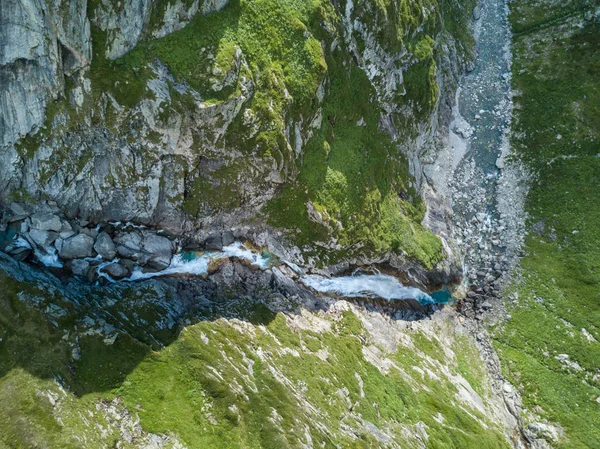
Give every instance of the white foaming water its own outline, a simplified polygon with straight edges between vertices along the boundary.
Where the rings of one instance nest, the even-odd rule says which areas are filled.
[[[249,249],[243,244],[240,242],[235,242],[230,245],[223,248],[223,254],[228,257],[236,257],[242,259],[248,260],[248,261],[262,269],[265,269],[269,267],[271,262],[270,258],[261,254],[256,253]]]
[[[222,252],[211,252],[205,253],[197,257],[185,257],[181,252],[174,255],[168,268],[158,272],[144,272],[140,269],[136,269],[127,280],[133,281],[155,277],[178,274],[199,275],[206,275],[208,271],[209,262],[228,257],[234,257],[246,260],[252,264],[262,269],[268,268],[271,262],[269,257],[256,253],[249,249],[242,242],[236,242],[223,248]]]
[[[139,268],[135,269],[129,278],[124,280],[134,281],[156,277],[179,274],[200,275],[206,275],[210,261],[217,258],[215,253],[208,253],[190,260],[185,259],[182,254],[178,254],[174,255],[168,268],[164,270],[156,272],[144,272]]]
[[[63,268],[63,264],[60,260],[56,248],[52,247],[46,247],[44,252],[36,248],[34,251],[35,256],[41,263],[47,267]]]
[[[429,295],[417,288],[405,286],[392,276],[378,274],[376,275],[366,275],[346,276],[334,278],[328,278],[317,275],[309,275],[305,276],[300,279],[302,283],[318,292],[332,294],[343,297],[357,297],[374,298],[379,297],[388,300],[397,300],[412,299],[416,300],[422,304],[432,304],[436,302]]]

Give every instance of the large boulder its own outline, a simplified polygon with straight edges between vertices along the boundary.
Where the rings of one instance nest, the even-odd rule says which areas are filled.
[[[170,240],[164,237],[153,234],[149,234],[144,237],[143,245],[144,249],[150,256],[149,260],[145,263],[147,268],[155,270],[162,270],[166,268],[170,265],[172,256],[172,244]]]
[[[143,264],[150,258],[142,248],[142,238],[140,234],[136,232],[130,232],[122,235],[117,239],[117,252],[120,258],[124,258],[131,259]]]
[[[94,245],[94,250],[105,260],[111,261],[115,258],[117,253],[115,244],[110,236],[105,232],[101,232],[98,236]]]
[[[78,234],[63,241],[59,253],[60,257],[65,260],[84,258],[93,256],[94,239],[84,234]]]
[[[115,262],[106,266],[101,269],[102,272],[108,274],[112,279],[119,280],[125,278],[129,273],[128,269],[122,265],[116,262]]]
[[[206,249],[211,250],[215,250],[220,251],[226,246],[231,245],[234,241],[234,234],[230,231],[225,231],[221,233],[211,233],[205,242]]]
[[[31,228],[36,229],[42,231],[51,231],[60,232],[63,225],[61,219],[56,215],[49,213],[36,213],[31,216]]]
[[[49,231],[36,229],[32,229],[29,233],[30,239],[37,245],[44,248],[50,245],[58,238],[59,234],[53,231]]]
[[[87,276],[90,265],[88,261],[81,259],[75,259],[67,262],[67,268],[71,271],[73,275],[83,277]]]

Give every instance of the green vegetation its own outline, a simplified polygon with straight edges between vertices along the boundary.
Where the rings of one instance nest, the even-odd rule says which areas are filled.
[[[600,21],[591,14],[594,2],[573,2],[566,5],[543,5],[534,1],[520,0],[513,3],[510,19],[517,33],[513,42],[513,88],[520,93],[515,99],[517,106],[513,128],[512,146],[515,154],[534,174],[527,202],[531,230],[527,238],[519,276],[509,293],[513,299],[510,309],[512,319],[496,330],[496,343],[508,377],[523,393],[524,406],[528,409],[527,421],[548,421],[563,427],[566,436],[555,446],[567,448],[600,448],[600,382],[598,374],[600,363],[600,192],[600,130],[597,125],[600,114]]]
[[[222,11],[204,16],[199,14],[184,29],[160,39],[143,41],[132,51],[116,61],[105,60],[106,34],[94,29],[94,62],[91,73],[94,92],[110,92],[120,104],[131,107],[147,94],[146,82],[152,75],[148,65],[160,59],[179,82],[183,81],[200,93],[205,103],[216,104],[240,97],[248,80],[252,82],[252,94],[222,140],[223,147],[238,149],[250,157],[274,160],[285,181],[277,196],[266,208],[268,222],[275,226],[286,228],[297,242],[317,251],[324,263],[330,263],[358,252],[401,252],[430,268],[442,258],[442,243],[421,225],[425,207],[414,188],[402,147],[416,136],[418,123],[427,121],[438,100],[436,40],[446,31],[458,41],[459,53],[469,55],[473,44],[468,29],[471,5],[425,0],[414,2],[385,0],[356,2],[352,15],[368,26],[377,44],[391,54],[409,49],[403,83],[389,99],[400,112],[393,112],[391,119],[401,134],[395,142],[379,125],[385,114],[376,84],[384,84],[383,74],[369,79],[346,44],[333,45],[334,41],[343,42],[347,31],[344,24],[345,5],[333,6],[329,1],[275,0],[234,0]],[[240,189],[241,175],[248,167],[244,163],[230,162],[208,175],[191,172],[185,176],[189,187],[183,200],[183,209],[193,216],[240,207],[247,199]],[[288,124],[300,126],[304,135],[317,114],[322,118],[309,142],[297,142],[293,131],[286,136]],[[175,97],[172,105],[165,105],[162,117],[167,118],[170,110],[194,110],[194,103]],[[161,2],[154,10],[151,22],[154,28],[160,25],[167,2]],[[319,245],[333,238],[338,239],[342,249],[338,251],[322,250]],[[360,50],[373,43],[363,42],[364,34],[353,33]],[[322,84],[325,91],[321,113],[316,92]],[[241,116],[253,118],[259,132],[251,130]],[[302,144],[303,152],[299,155],[291,149]],[[323,220],[315,219],[313,208]]]
[[[297,315],[275,314],[258,301],[234,299],[211,305],[212,313],[195,315],[184,329],[148,338],[147,333],[154,329],[162,306],[151,289],[105,291],[100,298],[92,291],[84,308],[48,288],[19,283],[2,274],[0,300],[0,444],[16,448],[36,446],[78,448],[85,437],[85,448],[108,448],[123,440],[129,422],[140,422],[142,429],[130,444],[135,448],[145,432],[169,435],[188,448],[269,448],[296,447],[309,439],[326,447],[386,448],[386,442],[379,441],[369,426],[373,425],[407,447],[420,447],[418,426],[427,431],[429,448],[509,448],[499,429],[468,403],[458,399],[453,375],[477,378],[484,371],[477,357],[461,367],[452,357],[444,357],[443,342],[430,333],[406,330],[407,339],[394,352],[383,348],[379,358],[392,362],[390,370],[380,370],[363,356],[363,348],[376,344],[362,320],[367,316],[351,310],[323,315],[304,311],[298,327]],[[128,317],[112,323],[117,329],[131,326],[130,334],[116,331],[117,339],[107,339],[102,317]],[[218,318],[220,308],[230,314],[240,312],[239,318]],[[460,348],[475,351],[473,343],[461,337]],[[147,319],[146,330],[132,324]],[[152,350],[147,341],[166,345]]]
[[[173,113],[192,123],[193,152],[198,159],[181,167],[186,193],[172,200],[193,218],[232,210],[256,202],[257,191],[276,196],[262,209],[266,222],[283,229],[310,255],[318,255],[324,265],[359,253],[399,252],[431,269],[443,256],[441,241],[421,225],[425,210],[410,173],[406,153],[436,110],[438,99],[438,43],[456,42],[460,57],[469,57],[473,46],[469,25],[473,2],[422,0],[412,1],[372,0],[338,4],[325,0],[233,0],[220,12],[196,15],[185,28],[159,39],[149,38],[163,23],[165,9],[173,0],[162,0],[154,4],[148,26],[136,48],[115,61],[105,58],[111,35],[92,24],[93,59],[89,72],[91,92],[83,91],[84,105],[77,108],[69,98],[81,83],[76,74],[66,78],[65,96],[50,102],[43,131],[20,141],[21,153],[31,158],[41,142],[63,134],[77,137],[84,125],[107,129],[116,140],[123,137],[129,142],[151,142],[143,147],[150,161],[157,156],[154,146],[162,145],[160,127],[169,127]],[[148,85],[158,64],[164,64],[175,79],[167,82],[171,99],[158,105],[157,128],[140,139],[140,118],[134,110],[141,100],[154,97]],[[47,182],[59,167],[78,174],[94,154],[83,144],[75,157],[67,151],[55,151],[51,158],[40,163],[42,181]],[[389,74],[364,69],[374,61],[361,60],[374,52],[385,63],[374,63],[382,72],[390,61],[396,74],[397,87],[388,89]],[[107,176],[105,188],[135,184],[141,175],[126,169],[117,177]],[[88,1],[88,15],[93,18],[101,5],[99,0]],[[199,93],[202,105],[193,95],[180,87],[185,84]],[[382,123],[392,123],[398,135],[392,137]],[[365,25],[363,30],[351,30],[355,20]],[[337,251],[327,248],[333,238],[339,245]],[[65,145],[55,139],[53,146]],[[117,11],[123,6],[113,2]]]

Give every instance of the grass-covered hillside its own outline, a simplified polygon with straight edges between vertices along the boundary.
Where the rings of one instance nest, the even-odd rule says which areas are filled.
[[[600,448],[600,101],[600,4],[596,1],[578,1],[565,3],[517,0],[510,3],[513,28],[513,87],[516,93],[512,145],[515,156],[527,166],[533,174],[527,205],[529,216],[529,233],[516,281],[506,297],[512,319],[496,330],[496,344],[509,379],[522,391],[525,410],[525,425],[540,422],[555,426],[554,430],[534,425],[531,430],[560,448]]]
[[[0,301],[0,447],[5,448],[209,448],[426,448],[510,448],[502,422],[502,408],[489,391],[489,380],[473,340],[464,333],[452,312],[438,313],[431,319],[410,322],[399,320],[375,307],[328,299],[317,305],[283,297],[273,291],[259,299],[244,299],[241,289],[211,297],[205,280],[175,283],[177,288],[154,282],[79,291],[72,286],[67,296],[38,274],[17,281],[2,271]],[[12,273],[23,273],[10,264]]]

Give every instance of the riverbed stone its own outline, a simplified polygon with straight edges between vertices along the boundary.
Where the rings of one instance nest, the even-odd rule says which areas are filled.
[[[72,273],[74,275],[82,277],[86,277],[88,273],[90,266],[89,262],[83,259],[75,259],[68,262],[66,266]]]
[[[99,234],[97,229],[89,228],[82,228],[80,231],[80,232],[89,236],[94,239],[96,239],[98,235]]]
[[[125,278],[129,273],[126,267],[117,262],[115,262],[106,266],[101,269],[102,272],[107,274],[115,280],[119,280]]]
[[[62,223],[60,218],[56,215],[49,213],[45,213],[41,212],[33,214],[30,218],[31,222],[31,228],[43,231],[53,231],[60,232],[62,229]]]
[[[145,264],[149,269],[162,270],[168,267],[170,264],[172,256],[172,245],[170,240],[164,237],[153,234],[150,234],[145,236],[143,243],[144,249],[150,256],[149,260]]]
[[[90,257],[93,257],[93,251],[94,239],[85,234],[78,234],[63,241],[59,252],[60,258],[67,260]]]
[[[116,247],[112,239],[109,234],[105,232],[101,232],[98,236],[94,245],[94,250],[105,260],[112,261],[116,256],[117,252]]]
[[[205,248],[209,250],[213,250],[220,251],[223,249],[223,242],[222,237],[220,233],[214,233],[209,235],[205,242]]]
[[[121,246],[126,247],[134,251],[140,251],[142,243],[142,238],[139,233],[134,231],[122,234],[117,240],[117,243]]]
[[[38,246],[42,247],[46,247],[50,245],[58,238],[59,234],[53,231],[44,231],[37,229],[32,229],[28,234],[31,240]]]

